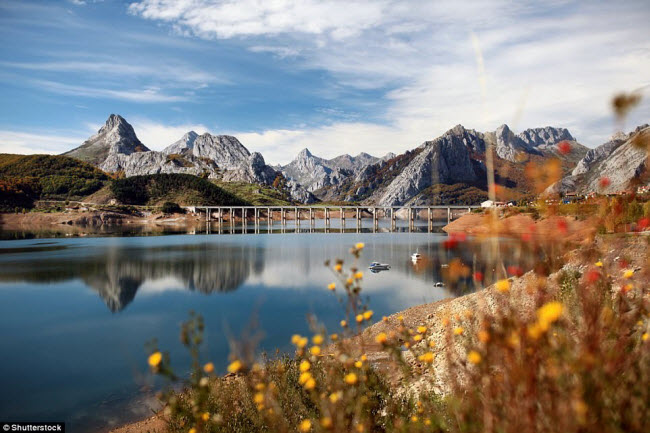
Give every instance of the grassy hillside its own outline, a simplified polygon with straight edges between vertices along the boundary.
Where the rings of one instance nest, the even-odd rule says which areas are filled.
[[[249,205],[247,201],[233,194],[205,179],[187,174],[156,174],[152,175],[135,176],[116,180],[111,184],[111,191],[116,199],[121,203],[133,205],[159,205],[165,202],[173,202],[183,205]]]
[[[75,159],[63,156],[47,155],[24,155],[0,154],[0,210],[13,210],[17,207],[31,208],[35,200],[42,199],[79,199],[95,192],[103,187],[109,180],[108,175],[91,165]]]

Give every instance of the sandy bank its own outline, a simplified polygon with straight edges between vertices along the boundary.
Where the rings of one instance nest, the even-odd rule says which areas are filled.
[[[547,241],[559,240],[568,241],[590,241],[594,239],[596,225],[591,219],[580,220],[573,217],[553,216],[538,220],[529,215],[521,214],[501,218],[490,213],[484,214],[467,214],[445,226],[443,230],[449,233],[463,233],[473,236],[512,236],[524,239],[543,239]]]

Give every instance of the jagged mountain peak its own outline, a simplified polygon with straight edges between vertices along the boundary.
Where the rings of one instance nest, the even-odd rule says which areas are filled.
[[[162,152],[166,154],[179,154],[192,149],[196,140],[200,136],[194,131],[189,131],[182,136],[179,140],[166,147]]]
[[[297,158],[301,158],[312,157],[313,155],[309,150],[308,148],[304,148],[298,153]]]
[[[127,155],[138,152],[145,152],[149,150],[137,137],[133,128],[122,116],[115,114],[111,114],[98,132],[87,140],[80,146],[63,154],[97,165],[101,165],[107,158],[110,155],[122,154]]]

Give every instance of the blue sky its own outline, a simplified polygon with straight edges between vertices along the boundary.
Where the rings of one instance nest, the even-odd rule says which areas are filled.
[[[59,153],[76,146],[97,130],[110,113],[120,113],[132,124],[141,140],[152,149],[161,149],[189,131],[235,134],[251,151],[260,151],[270,163],[287,162],[304,146],[325,157],[364,151],[378,155],[403,151],[435,137],[459,123],[481,131],[493,130],[504,122],[515,130],[548,125],[566,127],[584,144],[592,147],[604,142],[616,129],[628,129],[650,121],[650,4],[646,1],[609,2],[437,1],[242,0],[36,1],[6,0],[0,3],[0,152],[25,153]],[[640,89],[644,101],[623,124],[615,122],[608,105],[613,93]]]

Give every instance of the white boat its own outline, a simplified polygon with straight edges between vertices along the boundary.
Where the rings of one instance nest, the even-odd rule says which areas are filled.
[[[445,284],[442,282],[436,282],[434,285],[434,287],[445,287]]]
[[[370,270],[373,271],[377,271],[388,270],[390,269],[390,265],[388,264],[384,264],[377,262],[372,262],[369,267]]]
[[[414,262],[416,262],[422,259],[422,255],[416,252],[411,255],[411,260]]]

